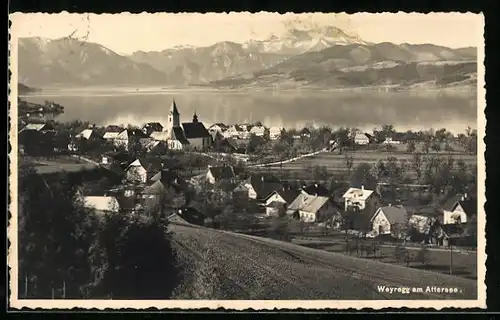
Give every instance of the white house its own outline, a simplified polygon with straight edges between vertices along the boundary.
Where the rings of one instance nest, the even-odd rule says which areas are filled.
[[[147,182],[147,171],[145,167],[145,165],[143,165],[139,159],[136,159],[136,160],[129,164],[129,165],[125,170],[125,178],[128,182],[133,183],[143,184]]]
[[[241,138],[241,137],[243,134],[243,129],[238,125],[232,125],[223,133],[224,137],[229,138]]]
[[[105,140],[112,141],[115,139],[116,139],[119,134],[119,132],[107,132],[105,133],[104,133],[103,137]]]
[[[233,180],[235,177],[235,173],[232,166],[221,166],[217,167],[209,166],[207,171],[206,178],[207,182],[211,183],[209,184],[214,184],[218,181],[223,180]]]
[[[473,198],[467,198],[467,194],[460,197],[458,201],[456,198],[452,199],[446,203],[443,209],[443,224],[445,225],[450,224],[465,223],[473,216],[477,214],[477,199]]]
[[[341,197],[344,199],[345,209],[347,211],[349,207],[355,206],[360,210],[365,209],[370,203],[375,205],[376,197],[374,191],[366,189],[362,185],[361,189],[357,188],[351,188]]]
[[[363,133],[357,133],[354,138],[354,140],[355,144],[360,145],[365,145],[369,144],[370,141],[367,135]]]
[[[228,126],[222,123],[216,123],[212,125],[208,128],[208,130],[211,134],[212,133],[218,132],[222,134],[223,133],[228,129]]]
[[[94,209],[97,213],[102,214],[113,213],[117,213],[120,208],[118,201],[115,197],[103,196],[83,196],[83,207],[90,209]]]
[[[286,214],[291,216],[296,219],[299,219],[305,222],[321,222],[329,219],[336,215],[340,215],[338,208],[329,197],[308,195],[304,193],[300,193],[297,197],[288,207]]]
[[[267,130],[264,126],[260,125],[258,126],[253,126],[250,130],[250,134],[253,134],[257,136],[262,137],[266,135],[267,131]]]
[[[99,134],[94,130],[92,129],[86,129],[84,130],[75,136],[76,138],[88,140],[96,140],[100,138]]]
[[[138,129],[125,129],[119,133],[113,140],[114,144],[117,146],[123,146],[127,151],[131,145],[132,144],[136,142],[138,142],[138,140],[142,138],[146,138],[147,136],[142,130]]]
[[[387,137],[383,142],[383,144],[399,144],[402,143],[398,140],[393,140],[393,138],[391,137]]]
[[[421,210],[417,212],[412,214],[409,219],[409,226],[413,228],[421,234],[429,234],[430,231],[433,224],[441,218],[439,212],[438,212],[432,208],[428,208],[427,210]]]
[[[276,140],[280,138],[283,128],[281,127],[271,127],[269,130],[269,136],[271,140]]]
[[[387,206],[378,208],[374,215],[372,217],[370,221],[371,226],[374,234],[390,234],[398,231],[408,223],[407,218],[407,213],[406,209],[402,206],[398,205],[392,206],[391,205]]]

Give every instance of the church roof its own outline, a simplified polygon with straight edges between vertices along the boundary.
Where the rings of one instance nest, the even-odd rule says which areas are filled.
[[[191,122],[189,123],[183,123],[182,125],[184,130],[185,136],[189,139],[210,137],[210,135],[208,131],[205,127],[202,122]]]
[[[179,115],[179,113],[176,105],[175,100],[172,101],[171,110],[172,114],[177,115]]]
[[[185,145],[189,144],[189,141],[187,140],[183,130],[181,127],[173,127],[171,133],[171,139],[176,140],[178,140],[181,144]]]

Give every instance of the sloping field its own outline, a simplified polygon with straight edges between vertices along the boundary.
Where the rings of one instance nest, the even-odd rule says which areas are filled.
[[[319,154],[281,165],[270,166],[267,168],[273,168],[285,170],[300,171],[304,170],[304,168],[317,165],[326,167],[331,172],[346,171],[346,162],[344,154],[339,154],[336,152],[325,152]],[[409,153],[393,153],[377,151],[359,151],[348,155],[353,157],[353,168],[354,168],[361,163],[375,164],[379,160],[387,160],[388,157],[394,157],[399,160],[404,159],[411,162],[413,155]],[[457,154],[453,154],[452,156],[457,162],[460,158],[468,164],[472,164],[477,163],[477,155]],[[448,159],[448,154],[441,154],[444,159]]]
[[[179,250],[180,259],[187,269],[183,284],[175,295],[174,299],[204,299],[227,300],[233,299],[282,300],[294,299],[323,300],[349,300],[362,299],[366,300],[401,299],[476,299],[477,285],[475,281],[441,274],[381,263],[303,247],[288,243],[267,239],[198,227],[172,223],[172,227],[174,243]],[[391,293],[379,291],[379,286],[391,286],[401,288],[423,288],[423,293]],[[439,293],[425,292],[428,287],[457,288],[457,293]]]

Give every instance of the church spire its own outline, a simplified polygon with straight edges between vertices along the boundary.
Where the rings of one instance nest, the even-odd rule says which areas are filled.
[[[194,111],[192,122],[195,123],[199,122],[198,121],[198,117],[196,113],[196,111]]]
[[[171,113],[174,115],[179,115],[179,113],[175,102],[175,98],[174,100],[173,98],[171,108]]]

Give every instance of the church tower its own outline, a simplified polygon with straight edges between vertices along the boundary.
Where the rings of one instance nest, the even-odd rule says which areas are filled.
[[[194,112],[192,120],[193,123],[197,123],[198,121],[198,117],[196,113],[197,112]]]
[[[166,131],[171,132],[173,128],[180,127],[180,123],[179,118],[180,115],[177,108],[175,101],[175,99],[174,98],[171,105],[171,109],[168,115],[168,121]]]

